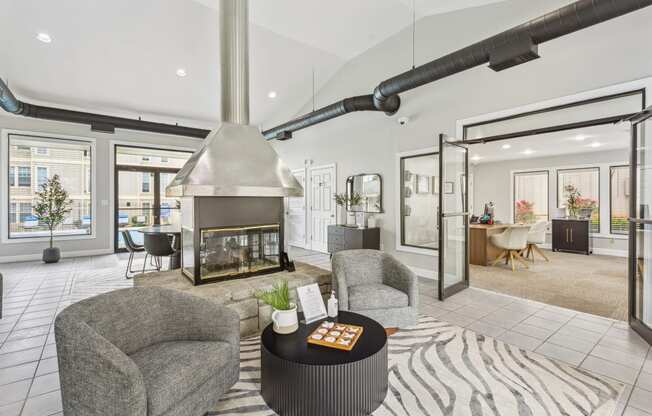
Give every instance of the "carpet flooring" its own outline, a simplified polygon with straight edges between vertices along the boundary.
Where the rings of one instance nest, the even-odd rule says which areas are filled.
[[[474,265],[470,266],[470,281],[472,286],[575,310],[614,319],[627,320],[627,263],[625,258],[608,256],[592,255],[588,256],[584,255],[544,251],[551,262],[546,262],[537,253],[535,262],[528,262],[530,269],[525,269],[522,265],[517,263],[517,271],[513,272],[502,262],[495,266],[486,267]]]
[[[585,370],[554,361],[536,353],[528,352],[483,335],[427,317],[421,317],[418,326],[402,330],[389,338],[389,389],[384,403],[374,412],[373,416],[496,415],[547,415],[584,415],[605,416],[613,414],[618,398],[624,390],[624,385],[595,375]],[[239,381],[210,415],[273,416],[274,412],[268,408],[260,395],[260,338],[256,337],[241,341],[241,375]]]

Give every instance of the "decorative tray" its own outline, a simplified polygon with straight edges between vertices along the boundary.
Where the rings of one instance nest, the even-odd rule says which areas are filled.
[[[363,332],[364,328],[359,326],[328,321],[323,321],[321,325],[310,334],[307,339],[307,343],[347,351],[351,351],[354,347]]]

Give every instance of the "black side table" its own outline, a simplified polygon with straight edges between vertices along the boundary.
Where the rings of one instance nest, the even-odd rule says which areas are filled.
[[[364,330],[354,349],[349,352],[308,344],[307,337],[322,321],[307,325],[301,324],[297,332],[287,335],[276,334],[270,325],[266,327],[261,336],[261,394],[268,406],[281,416],[359,416],[371,414],[385,399],[388,387],[387,337],[384,328],[374,320],[355,313],[341,311],[335,322],[363,326]]]

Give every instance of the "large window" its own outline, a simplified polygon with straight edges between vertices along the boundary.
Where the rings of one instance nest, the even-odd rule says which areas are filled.
[[[548,171],[538,171],[536,172],[522,172],[514,173],[514,188],[513,197],[514,221],[518,223],[534,223],[541,220],[549,220],[549,175]]]
[[[628,225],[630,186],[630,166],[612,166],[610,170],[610,232],[613,234],[628,234]]]
[[[558,199],[557,204],[558,208],[565,208],[570,215],[571,208],[568,202],[570,196],[575,194],[576,198],[575,206],[579,210],[576,214],[581,214],[582,210],[591,210],[591,231],[594,233],[600,233],[600,171],[598,167],[582,168],[558,170]]]
[[[437,214],[438,198],[438,178],[434,175],[438,175],[438,153],[433,153],[404,157],[400,159],[401,179],[401,245],[434,250],[438,248]]]
[[[50,235],[46,225],[40,224],[33,212],[33,207],[36,201],[36,193],[45,182],[55,174],[59,176],[63,187],[68,193],[72,202],[71,211],[64,220],[54,231],[55,236],[84,235],[92,235],[92,188],[86,184],[93,182],[86,178],[92,171],[92,144],[87,141],[31,136],[11,132],[8,136],[9,172],[8,205],[8,239],[44,237]]]

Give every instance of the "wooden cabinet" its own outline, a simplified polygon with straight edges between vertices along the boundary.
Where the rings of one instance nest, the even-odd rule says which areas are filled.
[[[590,220],[568,219],[552,219],[552,251],[558,251],[580,253],[588,255],[592,253],[591,242],[591,224]]]
[[[362,229],[347,227],[339,225],[330,225],[328,228],[328,252],[333,254],[339,251],[353,249],[380,249],[380,228],[368,228]]]

